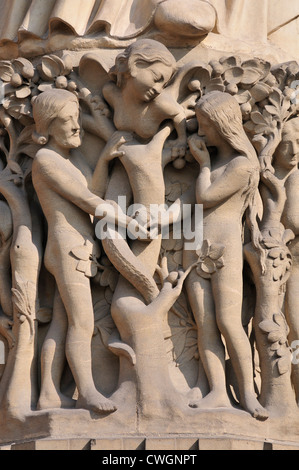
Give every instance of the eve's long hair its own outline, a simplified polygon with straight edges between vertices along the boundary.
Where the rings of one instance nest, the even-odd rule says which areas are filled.
[[[254,247],[262,253],[260,242],[261,236],[258,224],[258,210],[260,198],[258,188],[260,177],[260,167],[256,151],[247,136],[243,128],[242,115],[239,105],[235,98],[231,94],[216,91],[205,94],[197,103],[196,108],[196,112],[199,116],[200,121],[200,115],[205,116],[215,127],[220,135],[238,154],[246,157],[251,162],[253,170],[249,184],[249,188],[245,189],[247,193],[244,204],[244,213],[246,210],[246,217],[249,226]]]

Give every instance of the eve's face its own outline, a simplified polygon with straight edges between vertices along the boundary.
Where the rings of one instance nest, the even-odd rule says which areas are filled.
[[[49,133],[50,136],[58,146],[64,149],[69,149],[76,148],[80,146],[82,142],[82,138],[80,129],[79,112],[79,107],[77,103],[73,102],[68,102],[65,106],[51,124],[50,126]]]
[[[299,119],[295,119],[287,123],[283,135],[282,140],[277,149],[275,155],[275,162],[284,168],[290,170],[298,165],[299,159]]]
[[[171,78],[173,73],[172,67],[170,67],[160,62],[156,62],[149,64],[143,61],[139,61],[132,66],[130,81],[136,97],[139,101],[149,102],[155,99],[162,91]]]
[[[218,142],[219,138],[219,134],[217,130],[211,120],[210,120],[198,110],[196,114],[197,115],[198,125],[198,134],[199,136],[204,138],[205,141],[207,146],[216,146]]]

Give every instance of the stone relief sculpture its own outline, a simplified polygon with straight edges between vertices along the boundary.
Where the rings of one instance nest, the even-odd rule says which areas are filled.
[[[200,99],[196,106],[197,117],[199,124],[199,136],[193,135],[189,140],[191,152],[200,165],[200,173],[196,185],[197,203],[203,204],[204,216],[204,242],[199,256],[203,263],[197,270],[195,276],[189,276],[188,285],[189,297],[198,326],[199,349],[209,380],[211,391],[201,402],[191,404],[192,406],[215,407],[229,406],[226,390],[224,351],[220,336],[223,335],[234,367],[237,372],[241,402],[245,409],[260,419],[267,419],[267,412],[257,402],[253,384],[253,373],[249,365],[251,361],[251,352],[249,342],[241,323],[242,295],[242,244],[241,223],[243,215],[248,206],[253,204],[254,197],[257,191],[258,179],[258,161],[254,150],[243,129],[241,112],[237,102],[231,95],[220,92],[213,92]],[[216,151],[212,161],[203,139],[211,147],[215,147]],[[191,260],[187,251],[185,261],[189,266]],[[219,226],[215,234],[215,217]],[[228,222],[227,215],[228,206],[231,216]]]
[[[216,428],[218,417],[229,426],[241,429],[242,435],[264,435],[266,427],[271,439],[277,439],[280,423],[295,422],[289,441],[296,438],[298,423],[298,363],[295,352],[298,345],[297,294],[297,249],[298,103],[296,92],[299,76],[299,64],[294,61],[278,64],[256,57],[217,54],[208,62],[192,50],[192,60],[179,61],[162,39],[175,31],[182,38],[198,40],[220,27],[224,13],[216,1],[189,0],[197,15],[172,0],[147,2],[141,14],[136,1],[109,2],[92,0],[83,8],[79,0],[71,10],[67,1],[50,1],[42,11],[43,24],[31,24],[31,12],[41,4],[23,1],[16,19],[2,26],[3,37],[40,37],[50,29],[60,34],[62,22],[68,26],[68,33],[84,36],[101,32],[124,43],[110,68],[102,50],[62,52],[0,60],[3,97],[0,107],[0,340],[5,344],[6,358],[0,373],[0,417],[5,436],[0,435],[2,442],[17,440],[29,422],[34,436],[49,423],[51,428],[69,420],[68,435],[72,435],[72,424],[99,434],[195,433],[207,431],[207,420]],[[245,303],[246,287],[251,284],[253,303]],[[10,3],[9,12],[15,11],[15,2]],[[85,20],[75,15],[84,10]],[[131,13],[136,21],[126,21]]]

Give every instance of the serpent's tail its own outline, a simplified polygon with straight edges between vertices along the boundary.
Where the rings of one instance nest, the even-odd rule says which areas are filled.
[[[153,277],[144,264],[138,260],[138,259],[133,253],[125,239],[119,237],[118,232],[109,227],[109,236],[101,241],[106,254],[110,261],[123,277],[132,284],[143,297],[146,303],[149,304],[156,298],[159,293],[159,290],[155,282]]]

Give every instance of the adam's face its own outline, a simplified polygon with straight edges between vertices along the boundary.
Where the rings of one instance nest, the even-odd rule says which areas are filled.
[[[67,149],[77,148],[81,145],[82,141],[80,129],[79,114],[79,105],[73,102],[70,102],[62,109],[58,117],[54,119],[50,127],[49,134],[59,147]]]
[[[275,161],[282,167],[290,170],[298,165],[299,159],[299,119],[295,119],[295,120],[286,124],[285,130],[283,135],[282,140],[277,149],[275,155]]]
[[[139,61],[132,66],[130,81],[136,97],[139,101],[149,102],[155,99],[162,91],[165,86],[171,78],[173,72],[172,68],[160,62],[149,64],[142,61]]]

